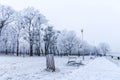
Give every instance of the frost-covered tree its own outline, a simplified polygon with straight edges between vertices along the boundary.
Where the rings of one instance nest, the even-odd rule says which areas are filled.
[[[74,48],[76,48],[76,46],[78,43],[78,37],[77,39],[76,35],[74,31],[67,31],[69,32],[66,31],[62,33],[61,31],[61,34],[58,40],[60,41],[58,41],[59,47],[59,49],[68,55],[70,55],[74,52]]]
[[[33,27],[34,31],[34,51],[39,57],[40,55],[41,51],[42,47],[41,49],[43,40],[43,36],[44,30],[43,32],[44,24],[44,23],[48,22],[47,21],[43,15],[40,14],[34,18],[34,25],[33,23],[34,29]]]
[[[5,53],[7,56],[8,52],[8,45],[7,47],[8,43],[8,33],[6,32],[4,32],[4,34],[2,38],[2,40],[4,44]]]
[[[91,45],[90,45],[86,42],[85,41],[81,41],[80,45],[81,43],[80,48],[80,52],[83,57],[83,61],[84,60],[84,56],[87,55],[89,55],[91,51]]]
[[[34,41],[34,37],[36,30],[35,32],[37,26],[37,29],[40,29],[41,24],[48,22],[47,21],[45,17],[44,15],[43,17],[43,15],[38,12],[40,11],[38,11],[33,8],[28,8],[24,10],[23,11],[23,15],[25,24],[25,28],[28,34],[28,39],[30,47],[29,51],[30,49],[29,53],[30,51],[30,56],[33,56],[33,49]]]
[[[11,25],[11,27],[14,33],[15,31],[16,35],[16,39],[15,37],[16,41],[16,54],[18,57],[19,53],[19,47],[20,49],[19,45],[19,43],[20,45],[19,40],[22,34],[20,33],[22,33],[25,26],[23,19],[23,16],[18,12],[15,13],[13,19],[14,17],[13,21],[14,20]]]
[[[8,25],[13,22],[13,15],[15,11],[10,7],[6,6],[0,4],[0,37],[2,38],[0,43],[2,47],[3,50],[1,50],[2,52],[5,48],[5,52],[7,55],[8,51],[6,50],[8,50],[8,46],[9,38],[10,34],[9,36],[9,29],[6,29],[10,26]],[[3,46],[3,44],[4,42],[5,44]],[[2,42],[3,42],[3,43],[2,43]]]
[[[1,5],[0,6],[0,35],[1,37],[1,33],[4,27],[5,29],[8,25],[9,24],[13,21],[13,20],[12,16],[15,11],[10,7],[5,6]]]
[[[0,43],[2,47],[1,46],[2,50],[0,51],[4,51],[7,56],[8,52],[10,53],[12,49],[12,43],[14,43],[14,39],[16,38],[13,38],[14,35],[11,28],[10,29],[10,25],[8,29],[7,27],[2,33],[1,38],[0,42],[1,41]],[[14,46],[14,45],[13,44],[13,46]]]
[[[11,54],[15,55],[13,54],[15,54],[17,49],[16,48],[17,43],[16,45],[17,38],[16,31],[15,31],[12,29],[10,33],[10,41],[11,45],[10,43],[11,49]]]
[[[46,55],[50,53],[54,53],[54,49],[53,51],[55,44],[56,46],[58,34],[60,32],[56,32],[55,29],[54,31],[52,26],[47,26],[49,27],[45,28],[44,32],[44,36],[45,50],[45,55]]]
[[[44,38],[45,48],[46,62],[47,70],[50,70],[55,71],[54,57],[53,52],[54,54],[54,49],[56,45],[57,41],[57,39],[59,32],[56,32],[53,28],[52,26],[48,26],[44,31]]]
[[[109,44],[105,43],[101,43],[100,42],[99,47],[101,54],[105,56],[110,50],[110,48]]]

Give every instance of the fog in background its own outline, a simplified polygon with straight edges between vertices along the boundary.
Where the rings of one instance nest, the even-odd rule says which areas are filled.
[[[109,44],[113,52],[120,52],[119,46],[120,42],[120,35],[119,37],[120,31],[120,1],[118,0],[0,0],[0,2],[1,4],[13,7],[15,10],[19,10],[18,11],[28,7],[28,6],[33,7],[39,10],[42,14],[46,16],[46,17],[49,21],[50,24],[54,25],[56,29],[63,30],[65,29],[70,30],[74,30],[77,34],[80,38],[81,37],[81,33],[80,30],[83,29],[84,29],[84,40],[88,41],[89,43],[97,46],[99,42],[105,42]]]

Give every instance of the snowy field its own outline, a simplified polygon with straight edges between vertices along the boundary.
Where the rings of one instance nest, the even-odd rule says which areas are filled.
[[[45,71],[46,65],[46,58],[44,57],[23,57],[25,58],[21,57],[14,57],[10,56],[10,57],[5,56],[1,56],[0,59],[0,80],[56,80],[60,78],[63,78],[65,74],[69,74],[73,72],[75,70],[79,68],[80,67],[74,66],[69,66],[66,64],[68,60],[68,57],[55,57],[55,61],[56,67],[57,68],[56,72],[52,73],[51,72],[47,72]],[[86,62],[89,60],[85,59],[87,60]]]
[[[55,62],[57,70],[57,71],[52,73],[50,72],[46,72],[45,70],[46,66],[45,59],[46,61],[45,57],[12,57],[6,57],[1,56],[0,59],[0,80],[118,80],[120,77],[120,70],[119,66],[118,66],[112,62],[107,59],[103,57],[101,58],[97,58],[93,60],[89,60],[87,57],[86,60],[83,62],[87,65],[76,67],[78,66],[69,66],[66,64],[68,60],[68,57],[55,57]]]

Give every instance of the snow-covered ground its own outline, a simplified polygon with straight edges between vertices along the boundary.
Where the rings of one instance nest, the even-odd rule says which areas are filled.
[[[111,62],[107,59],[103,57],[99,58],[97,58],[93,61],[84,67],[78,69],[72,72],[71,74],[64,77],[63,80],[74,80],[72,79],[77,80],[119,80],[120,78],[120,67],[112,62]]]
[[[0,80],[118,80],[120,77],[120,70],[119,66],[118,66],[111,62],[107,59],[103,57],[101,58],[97,58],[93,60],[87,60],[83,62],[87,65],[76,67],[78,66],[70,66],[66,65],[67,61],[68,61],[68,57],[55,57],[55,62],[57,70],[57,71],[52,73],[50,72],[45,71],[46,65],[45,61],[45,57],[12,57],[5,57],[1,56],[0,59]]]
[[[1,56],[0,59],[0,80],[56,80],[60,78],[63,78],[65,74],[69,74],[73,72],[75,70],[79,68],[80,67],[74,66],[69,66],[66,64],[68,60],[68,57],[55,57],[55,64],[57,69],[55,73],[54,71],[53,73],[45,71],[46,65],[46,58],[44,57],[23,57],[25,58],[21,57],[17,57],[7,56],[9,57],[5,56]]]

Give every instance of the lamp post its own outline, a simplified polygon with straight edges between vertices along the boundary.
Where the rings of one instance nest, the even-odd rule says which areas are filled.
[[[82,48],[83,46],[83,29],[81,29],[82,39]],[[82,53],[83,57],[83,61],[84,59],[84,49],[83,49]]]
[[[83,29],[81,29],[82,39],[83,42]]]

